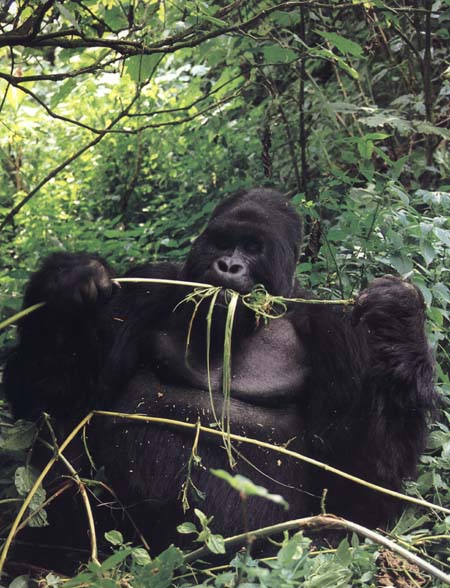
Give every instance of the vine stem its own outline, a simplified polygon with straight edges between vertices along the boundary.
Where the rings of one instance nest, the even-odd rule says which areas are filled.
[[[230,439],[236,441],[259,446],[294,458],[320,468],[371,489],[398,499],[450,515],[450,509],[439,505],[436,505],[428,501],[403,494],[399,492],[374,484],[363,479],[352,475],[344,471],[312,458],[286,448],[252,438],[226,432]],[[157,417],[100,410],[94,410],[93,413],[95,415],[132,420],[165,424],[192,429],[194,430],[198,428],[203,432],[217,436],[223,437],[223,432],[201,425],[161,417]]]
[[[58,457],[68,470],[70,474],[78,486],[85,508],[89,529],[89,536],[91,548],[91,561],[99,565],[100,565],[98,558],[97,537],[93,513],[86,487],[76,470],[67,458],[63,454],[60,449],[56,435],[50,421],[50,418],[48,414],[44,413],[44,419],[51,436],[53,443],[53,448],[51,444],[44,441],[43,442],[49,449],[53,449]]]
[[[40,302],[24,309],[5,320],[0,323],[0,330],[1,330],[12,324],[45,305],[45,302]]]

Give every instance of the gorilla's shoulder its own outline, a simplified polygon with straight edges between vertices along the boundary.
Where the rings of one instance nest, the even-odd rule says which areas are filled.
[[[164,261],[164,262],[147,263],[132,267],[125,275],[126,278],[139,278],[156,279],[160,278],[165,279],[178,279],[182,266],[180,263]]]

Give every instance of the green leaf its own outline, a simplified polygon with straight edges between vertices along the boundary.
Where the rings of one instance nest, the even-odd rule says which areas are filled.
[[[61,587],[64,583],[64,582],[60,576],[53,574],[55,573],[49,572],[46,577],[45,575],[46,588],[61,588]]]
[[[29,508],[30,514],[34,515],[29,522],[29,527],[42,527],[48,524],[46,510],[39,510],[46,498],[46,492],[41,483],[33,496],[30,503]],[[17,468],[15,472],[14,483],[19,495],[23,497],[27,496],[33,487],[38,477],[38,473],[32,466],[22,466]]]
[[[172,581],[174,571],[183,564],[183,554],[179,549],[173,546],[171,546],[163,552],[157,557],[150,564],[144,568],[145,574],[142,575],[143,585],[153,588],[170,588]]]
[[[349,54],[356,57],[361,57],[363,54],[363,49],[360,45],[355,42],[348,39],[336,33],[316,30],[316,32],[327,40],[338,49],[341,53],[345,54]]]
[[[17,577],[9,584],[9,588],[30,588],[31,584],[29,575],[22,575]]]
[[[19,495],[24,496],[28,494],[32,488],[35,482],[37,477],[34,471],[29,467],[22,466],[16,469],[15,474],[14,482]]]
[[[111,5],[105,12],[104,16],[104,20],[107,25],[114,30],[119,30],[126,27],[128,23],[123,10],[119,5],[115,6]]]
[[[212,517],[208,518],[202,511],[196,508],[194,508],[194,512],[197,517],[198,518],[200,523],[203,528],[207,527],[210,521],[211,523]]]
[[[340,56],[327,49],[320,48],[311,50],[311,56],[315,56],[322,57],[327,60],[333,61],[338,65],[352,77],[356,79],[360,78],[358,72],[352,67]]]
[[[225,553],[225,545],[223,536],[216,534],[211,534],[207,537],[205,542],[210,551],[217,554],[221,554]]]
[[[229,485],[240,493],[246,496],[257,496],[271,501],[282,506],[287,510],[289,506],[286,500],[280,495],[270,494],[266,488],[257,485],[247,478],[239,474],[234,476],[223,470],[217,469],[210,469],[212,474],[226,481]]]
[[[128,547],[115,552],[104,561],[101,565],[99,571],[102,573],[111,570],[115,568],[125,560],[132,552],[132,548]]]
[[[190,522],[183,522],[185,523],[181,524],[177,527],[177,531],[182,534],[186,534],[195,533],[197,532],[197,529],[194,523]]]
[[[420,253],[424,259],[427,266],[431,265],[430,264],[434,259],[437,253],[435,249],[429,242],[425,241],[421,244],[420,249]]]
[[[133,560],[137,565],[142,566],[150,564],[152,560],[149,554],[144,548],[138,548],[133,548],[133,550],[131,554]]]
[[[59,103],[69,96],[74,89],[77,85],[77,81],[73,78],[70,78],[58,87],[57,91],[52,96],[50,101],[50,105],[52,109],[56,107]]]
[[[81,29],[77,20],[76,16],[69,11],[65,6],[63,6],[61,2],[55,2],[55,5],[58,9],[61,15],[61,16],[71,23],[76,30],[81,33]]]
[[[403,118],[389,112],[379,111],[372,115],[359,118],[359,122],[370,127],[374,127],[387,125],[393,127],[401,134],[407,134],[414,131],[414,128],[411,122]]]
[[[418,189],[415,194],[419,197],[422,198],[424,202],[429,203],[436,205],[450,205],[450,192],[438,191],[429,191],[421,189]]]
[[[438,238],[446,247],[450,247],[450,230],[446,230],[439,227],[434,227],[433,230],[434,233]]]
[[[95,587],[98,588],[117,588],[117,583],[114,579],[110,578],[101,578],[95,582]]]
[[[357,144],[358,150],[360,154],[363,159],[369,159],[372,155],[374,148],[374,144],[370,141],[364,139],[366,138],[361,138],[361,139],[357,141]]]
[[[201,16],[203,19],[214,24],[219,27],[226,27],[227,23],[226,22],[206,13],[202,11]]]
[[[441,283],[436,283],[432,288],[433,292],[440,300],[446,304],[450,304],[450,290],[445,284]]]
[[[390,137],[391,135],[387,133],[379,132],[374,132],[372,133],[367,133],[364,135],[364,139],[369,140],[374,140],[372,141],[379,140],[383,140]]]
[[[277,560],[282,568],[290,566],[293,562],[298,562],[308,556],[308,551],[311,541],[309,538],[303,536],[302,532],[298,532],[290,538],[286,544],[278,551]]]
[[[155,69],[162,57],[162,54],[156,53],[148,55],[136,55],[131,57],[126,60],[126,69],[132,80],[137,83],[147,80],[152,76]]]
[[[430,123],[423,121],[415,121],[415,125],[418,132],[428,135],[435,135],[440,136],[445,139],[450,139],[450,130],[440,127],[435,126]]]
[[[104,536],[107,541],[113,545],[118,546],[124,545],[124,541],[122,533],[116,530],[112,530],[108,532],[105,532]]]
[[[296,52],[291,49],[282,47],[278,43],[273,45],[266,45],[262,47],[262,51],[267,62],[278,63],[284,63],[295,60],[298,56]]]
[[[22,420],[18,420],[12,427],[3,429],[2,433],[2,437],[0,440],[0,449],[12,451],[19,451],[27,449],[32,445],[37,433],[37,429],[35,423]]]
[[[336,549],[335,558],[338,562],[344,566],[349,566],[352,559],[348,539],[344,538],[340,543],[337,550]]]
[[[405,275],[409,273],[413,270],[413,266],[411,260],[394,254],[395,255],[390,255],[386,261],[389,265],[395,269],[401,276]]]

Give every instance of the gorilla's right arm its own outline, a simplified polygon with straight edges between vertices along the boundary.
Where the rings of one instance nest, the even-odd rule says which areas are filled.
[[[90,409],[101,405],[101,380],[104,376],[106,365],[114,365],[111,361],[107,362],[118,333],[124,329],[127,321],[133,322],[139,319],[139,310],[142,304],[156,308],[162,299],[167,300],[166,289],[145,284],[128,285],[122,289],[113,285],[114,272],[102,258],[95,254],[58,252],[47,257],[39,270],[32,275],[25,292],[24,308],[43,301],[44,306],[22,319],[19,325],[19,343],[8,362],[5,373],[5,388],[15,416],[35,420],[43,410],[61,419],[76,420]],[[163,278],[177,279],[179,270],[175,264],[161,263],[138,267],[128,273],[128,277]],[[131,356],[130,349],[121,351],[128,354],[128,365],[138,359]]]

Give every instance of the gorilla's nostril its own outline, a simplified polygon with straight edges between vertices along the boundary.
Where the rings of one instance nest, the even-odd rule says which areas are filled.
[[[229,272],[233,274],[237,274],[242,272],[243,270],[243,266],[239,264],[234,264],[229,268]]]
[[[219,270],[225,273],[229,271],[228,264],[223,259],[219,259],[217,263]]]

